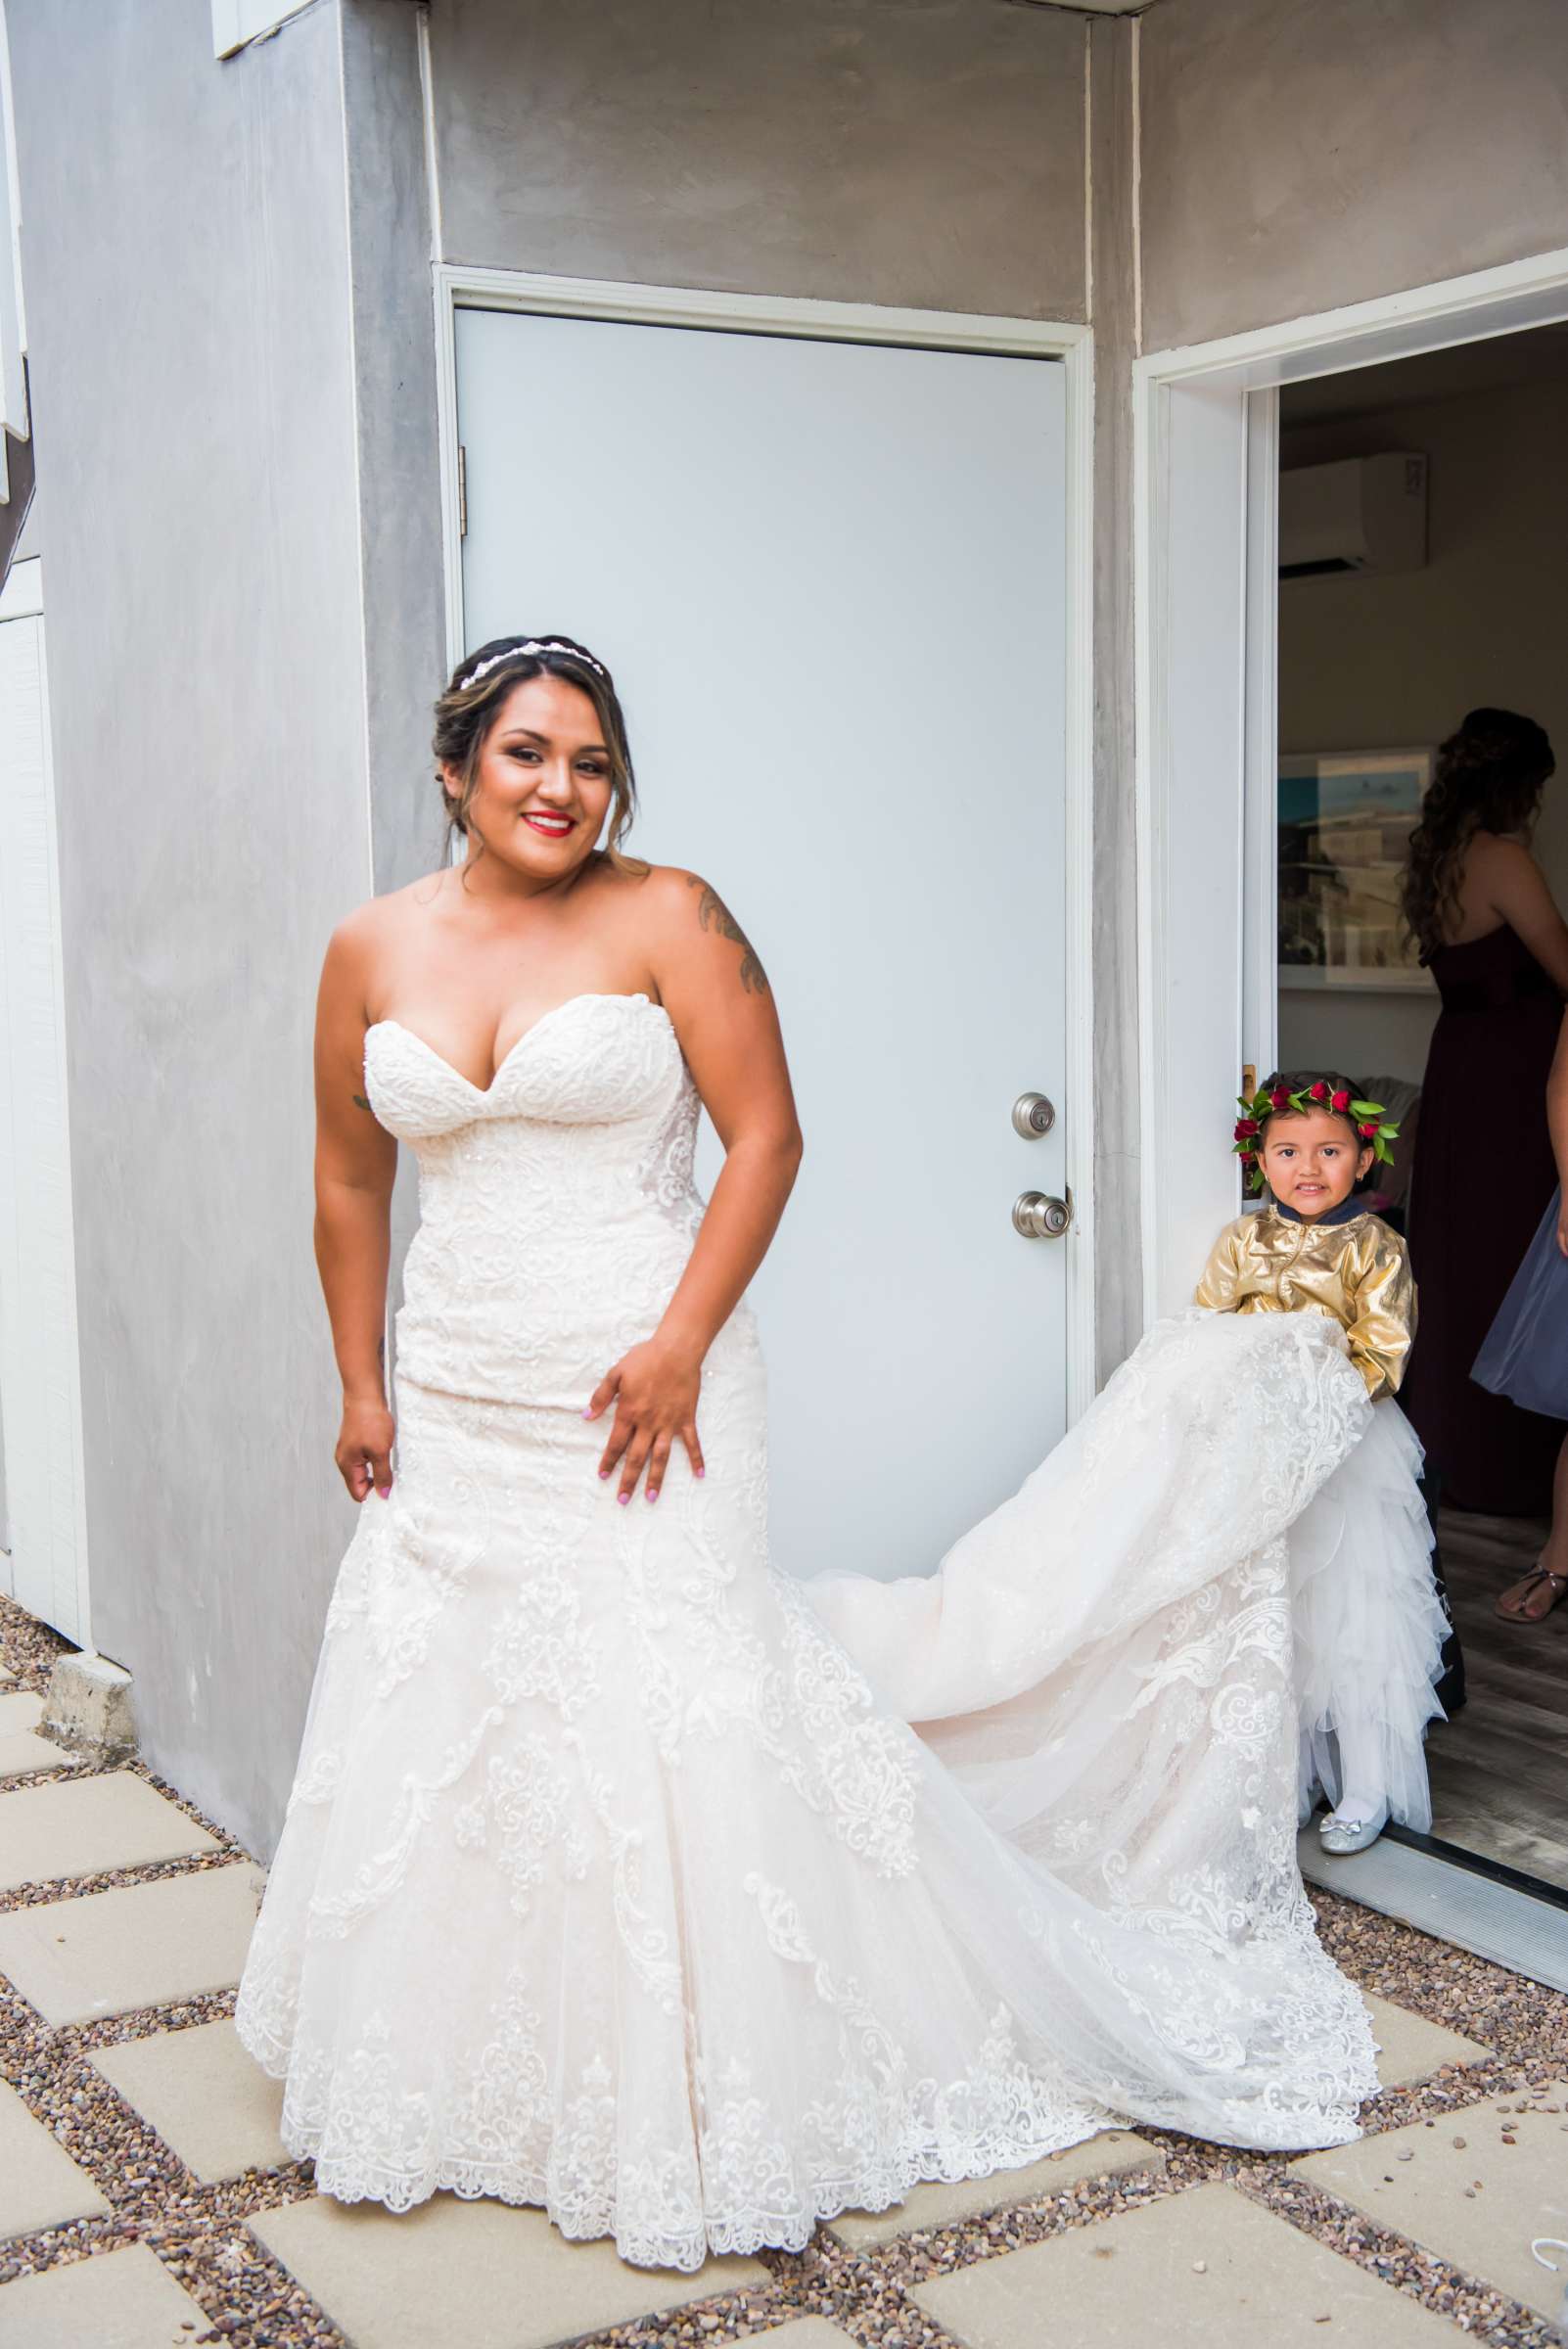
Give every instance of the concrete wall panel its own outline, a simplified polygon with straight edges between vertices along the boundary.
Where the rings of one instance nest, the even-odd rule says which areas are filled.
[[[38,471],[48,508],[47,596],[60,847],[92,1609],[98,1646],[132,1670],[146,1758],[264,1853],[281,1819],[328,1592],[354,1516],[330,1460],[339,1396],[312,1253],[310,1044],[316,981],[328,931],[370,885],[339,24],[335,6],[309,8],[273,40],[217,65],[206,10],[188,0],[12,0],[7,11],[16,92]]]
[[[1084,28],[1072,13],[952,0],[791,0],[788,6],[758,6],[755,0],[440,0],[431,17],[443,253],[460,262],[617,279],[1072,320],[1084,317]]]
[[[1140,22],[1141,165],[1144,347],[1154,350],[1187,345],[1500,263],[1568,244],[1568,11],[1556,0],[1166,0]]]

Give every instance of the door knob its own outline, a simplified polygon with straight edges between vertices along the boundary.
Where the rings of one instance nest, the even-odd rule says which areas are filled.
[[[1063,1199],[1036,1191],[1025,1191],[1015,1202],[1012,1212],[1012,1222],[1020,1235],[1028,1239],[1060,1238],[1070,1229],[1074,1213],[1073,1196],[1069,1186]]]
[[[1056,1112],[1051,1100],[1039,1092],[1027,1091],[1018,1097],[1012,1108],[1011,1117],[1015,1129],[1023,1138],[1032,1139],[1047,1133],[1055,1124]]]

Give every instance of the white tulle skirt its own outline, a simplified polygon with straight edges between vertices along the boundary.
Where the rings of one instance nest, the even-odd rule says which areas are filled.
[[[953,1545],[936,1574],[888,1582],[834,1571],[807,1580],[807,1592],[891,1708],[915,1725],[996,1827],[1058,1866],[1094,1793],[1170,1769],[1166,1813],[1220,1847],[1222,1825],[1181,1799],[1182,1757],[1159,1745],[1152,1691],[1176,1679],[1205,1685],[1205,1642],[1222,1634],[1245,1646],[1277,1636],[1297,1722],[1296,1816],[1304,1824],[1321,1795],[1385,1797],[1393,1819],[1424,1832],[1431,1820],[1423,1735],[1444,1713],[1436,1693],[1448,1622],[1431,1569],[1432,1530],[1418,1488],[1423,1451],[1394,1401],[1360,1402],[1355,1433],[1327,1463],[1308,1432],[1327,1366],[1352,1385],[1345,1333],[1323,1315],[1221,1316],[1195,1309],[1155,1325],[1075,1430],[1010,1499]],[[1224,1569],[1281,1536],[1287,1606],[1273,1619],[1222,1588]],[[1170,1644],[1173,1600],[1191,1607],[1190,1635],[1142,1686],[1153,1625]],[[1272,1422],[1260,1388],[1277,1377],[1281,1417],[1301,1413],[1296,1429]]]
[[[1311,1816],[1319,1788],[1334,1805],[1346,1791],[1386,1800],[1393,1819],[1422,1832],[1432,1824],[1423,1737],[1430,1722],[1446,1718],[1436,1694],[1448,1624],[1431,1570],[1432,1532],[1416,1482],[1423,1461],[1420,1443],[1397,1404],[1386,1398],[1374,1405],[1366,1434],[1300,1514],[1288,1535],[1293,1648],[1292,1674],[1300,1733],[1299,1817]],[[1346,1756],[1356,1784],[1346,1787]]]

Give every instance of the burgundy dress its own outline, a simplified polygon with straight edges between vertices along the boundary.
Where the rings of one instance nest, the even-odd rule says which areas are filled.
[[[1565,1423],[1531,1412],[1474,1383],[1470,1370],[1557,1184],[1544,1098],[1564,1006],[1556,985],[1510,927],[1504,925],[1475,942],[1439,948],[1430,961],[1443,1003],[1429,1045],[1413,1162],[1407,1234],[1418,1292],[1418,1334],[1401,1399],[1442,1482],[1442,1501],[1465,1509],[1502,1515],[1549,1515],[1551,1475]]]

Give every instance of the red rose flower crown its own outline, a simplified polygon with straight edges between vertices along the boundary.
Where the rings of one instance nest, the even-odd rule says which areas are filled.
[[[1246,1170],[1248,1191],[1261,1193],[1265,1182],[1259,1155],[1262,1128],[1270,1115],[1287,1110],[1305,1116],[1319,1108],[1346,1116],[1354,1123],[1359,1142],[1371,1146],[1376,1160],[1392,1164],[1392,1142],[1399,1137],[1399,1124],[1386,1121],[1383,1104],[1354,1098],[1348,1089],[1332,1087],[1327,1080],[1320,1079],[1295,1092],[1282,1084],[1262,1088],[1250,1099],[1238,1095],[1238,1105],[1242,1113],[1233,1129],[1233,1149]]]

